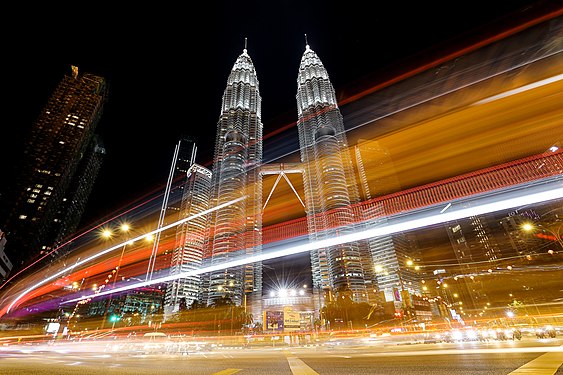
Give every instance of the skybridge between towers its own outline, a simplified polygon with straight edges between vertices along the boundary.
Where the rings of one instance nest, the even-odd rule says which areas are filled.
[[[296,196],[303,207],[305,207],[305,204],[293,185],[290,180],[287,176],[287,174],[299,174],[303,175],[304,169],[300,163],[280,163],[278,164],[271,164],[263,165],[260,170],[260,175],[277,175],[276,181],[275,181],[269,194],[264,204],[262,209],[265,209],[277,186],[281,179],[284,178]]]

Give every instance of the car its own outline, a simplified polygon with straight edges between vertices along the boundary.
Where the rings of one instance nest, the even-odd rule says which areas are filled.
[[[557,334],[556,330],[551,326],[544,326],[546,327],[537,328],[535,334],[536,332],[536,337],[540,339],[549,338],[555,338]]]

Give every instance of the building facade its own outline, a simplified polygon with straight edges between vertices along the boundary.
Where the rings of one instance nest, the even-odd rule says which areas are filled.
[[[108,91],[108,87],[104,78],[87,73],[81,73],[73,65],[71,74],[65,75],[54,91],[32,127],[24,148],[24,153],[20,160],[18,175],[12,189],[8,194],[8,198],[2,202],[2,213],[3,229],[9,233],[10,241],[6,249],[13,261],[15,268],[20,268],[24,262],[33,260],[50,251],[56,242],[70,233],[78,224],[83,208],[99,167],[93,162],[82,168],[80,166],[90,146],[94,158],[100,156],[100,148],[92,144],[95,130],[102,114]],[[82,208],[75,212],[69,212],[73,205],[67,203],[73,200]],[[87,182],[83,184],[77,183],[83,176]]]
[[[209,225],[209,215],[200,215],[209,209],[211,183],[212,175],[210,170],[197,164],[192,164],[187,173],[187,180],[185,184],[179,218],[180,220],[194,217],[180,224],[176,230],[176,239],[170,267],[170,275],[175,275],[186,272],[195,271],[201,269],[203,262],[203,256],[208,245]],[[195,301],[202,299],[203,290],[200,275],[193,275],[187,277],[174,280],[167,284],[165,299],[165,314],[169,315],[178,311],[182,302],[189,306]]]
[[[78,169],[69,189],[68,197],[63,199],[63,203],[57,212],[54,229],[55,235],[55,246],[66,245],[52,252],[53,258],[59,258],[67,254],[72,249],[72,244],[67,242],[68,238],[77,230],[79,225],[94,184],[105,158],[106,152],[105,148],[101,139],[98,135],[94,135],[83,157],[80,162]]]
[[[262,178],[259,172],[262,159],[262,144],[261,99],[259,91],[259,84],[253,63],[245,48],[236,61],[229,75],[223,96],[220,116],[218,120],[212,178],[211,207],[226,205],[219,210],[213,211],[210,218],[212,243],[207,258],[211,265],[226,263],[240,257],[256,255],[261,252],[262,202]],[[211,304],[224,297],[230,298],[237,305],[245,304],[253,314],[261,313],[262,271],[261,263],[251,263],[246,265],[232,267],[213,272],[207,275],[208,294],[207,303]]]
[[[324,66],[315,52],[307,45],[302,57],[297,78],[297,93],[298,127],[301,162],[304,170],[304,188],[305,206],[310,241],[317,241],[351,233],[355,231],[354,225],[357,220],[351,206],[359,202],[359,195],[350,152],[348,146],[342,116],[338,107],[334,89]],[[334,296],[340,292],[350,292],[354,301],[363,302],[368,300],[366,285],[365,260],[369,256],[365,243],[352,242],[311,251],[311,260],[313,288],[319,296],[313,300],[323,303],[323,295]]]

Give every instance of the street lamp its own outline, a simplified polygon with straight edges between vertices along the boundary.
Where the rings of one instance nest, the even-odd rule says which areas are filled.
[[[127,245],[133,243],[130,241],[125,243],[124,243],[117,266],[112,270],[113,276],[108,274],[108,277],[113,277],[113,282],[112,289],[114,289],[117,281],[119,272],[124,254],[125,249]],[[102,328],[104,327],[105,321],[112,299],[112,294],[109,294],[102,322]],[[113,232],[108,228],[107,228],[102,231],[102,237],[108,239],[113,236]],[[121,232],[126,233],[131,230],[131,226],[127,223],[122,223],[120,227]],[[115,323],[118,319],[118,316],[114,314],[109,318],[113,322],[112,326],[112,330],[114,329]]]
[[[537,229],[547,232],[553,236],[563,250],[563,241],[562,237],[561,228],[563,227],[563,223],[558,224],[560,225],[552,226],[540,224],[525,223],[520,227],[527,232],[531,232]],[[551,239],[553,238],[548,238]]]

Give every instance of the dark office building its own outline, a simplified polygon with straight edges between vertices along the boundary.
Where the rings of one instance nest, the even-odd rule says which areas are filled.
[[[8,233],[10,241],[6,245],[6,252],[14,264],[15,270],[53,249],[56,242],[60,241],[76,229],[96,175],[100,165],[103,148],[95,139],[94,133],[102,113],[107,96],[107,84],[104,78],[86,73],[81,73],[73,66],[70,73],[61,80],[34,123],[23,147],[23,155],[13,157],[19,163],[16,167],[17,174],[0,206],[0,225]]]
[[[78,228],[95,181],[105,157],[106,153],[104,146],[101,139],[98,135],[94,135],[84,155],[81,160],[70,187],[67,195],[57,212],[57,216],[54,220],[52,233],[55,235],[55,246],[61,248],[53,252],[53,258],[58,258],[72,249],[72,242],[68,240]]]

